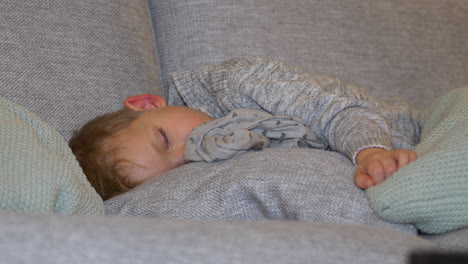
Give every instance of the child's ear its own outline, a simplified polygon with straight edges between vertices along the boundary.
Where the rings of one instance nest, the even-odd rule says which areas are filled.
[[[125,107],[131,110],[136,111],[142,111],[155,108],[163,107],[167,106],[167,104],[163,97],[149,94],[143,94],[141,95],[140,95],[129,97],[124,100],[124,103]]]

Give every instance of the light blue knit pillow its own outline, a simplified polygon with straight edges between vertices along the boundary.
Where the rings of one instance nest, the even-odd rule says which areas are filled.
[[[376,214],[388,221],[399,223],[407,223],[414,224],[422,233],[437,234],[468,227],[468,87],[457,89],[438,99],[422,114],[422,122],[423,126],[420,144],[414,149],[418,154],[418,160],[401,169],[385,182],[367,190],[368,197]]]
[[[0,211],[13,211],[47,213],[84,214],[104,214],[103,201],[92,187],[81,170],[71,151],[62,137],[51,127],[42,121],[35,115],[20,106],[0,98]]]

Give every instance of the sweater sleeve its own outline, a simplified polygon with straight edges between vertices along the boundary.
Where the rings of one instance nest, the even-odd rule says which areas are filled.
[[[227,109],[242,108],[254,108],[261,109],[276,115],[284,115],[301,119],[313,132],[319,140],[328,145],[330,149],[342,153],[355,163],[356,156],[361,150],[371,147],[377,147],[392,150],[392,140],[389,122],[379,112],[379,99],[354,86],[350,86],[335,78],[307,72],[300,68],[286,65],[280,62],[264,59],[244,60],[241,64],[237,61],[225,63],[224,76],[224,89],[217,89],[217,99],[220,104]]]

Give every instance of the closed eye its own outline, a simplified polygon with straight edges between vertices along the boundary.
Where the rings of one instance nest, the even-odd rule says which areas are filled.
[[[159,133],[161,134],[164,140],[166,150],[170,149],[169,148],[169,140],[167,134],[164,129],[160,128],[158,128]]]

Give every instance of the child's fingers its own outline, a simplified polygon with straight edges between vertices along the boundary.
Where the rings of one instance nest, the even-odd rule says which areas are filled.
[[[403,149],[399,149],[395,151],[381,151],[370,155],[360,160],[355,173],[355,184],[359,187],[365,189],[382,182],[389,177],[399,169],[417,159],[417,154],[413,151]]]
[[[365,189],[370,187],[374,185],[374,181],[373,181],[372,177],[371,177],[361,170],[356,168],[354,180],[355,181],[355,185],[362,189]]]
[[[399,149],[395,151],[394,152],[394,156],[395,158],[398,162],[398,169],[399,169],[407,165],[410,161],[410,156],[408,151],[407,150]]]
[[[386,172],[385,173],[385,168],[380,160],[371,160],[367,165],[367,169],[368,175],[372,177],[374,183],[376,183],[376,184],[384,181]]]
[[[417,155],[416,152],[408,150],[403,149],[399,149],[395,151],[394,152],[394,157],[398,162],[398,169],[399,169],[405,166],[411,162],[417,159]]]
[[[398,167],[397,160],[393,158],[386,158],[381,160],[382,165],[384,169],[384,179],[386,179],[390,177],[393,173],[397,171],[397,165]],[[379,181],[378,183],[380,183]]]

